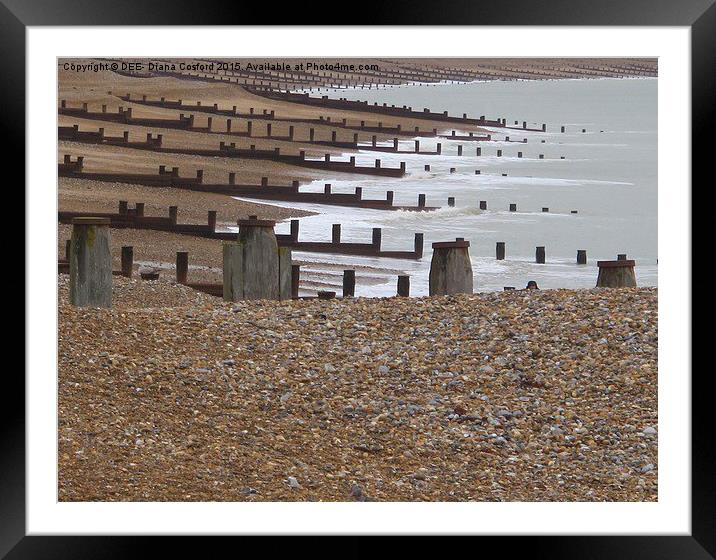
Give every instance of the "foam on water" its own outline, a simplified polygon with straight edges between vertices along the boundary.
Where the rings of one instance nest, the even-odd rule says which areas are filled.
[[[442,155],[360,151],[334,158],[342,161],[355,154],[357,164],[371,166],[379,158],[383,167],[397,167],[405,161],[407,173],[402,179],[343,175],[302,185],[301,190],[321,192],[325,183],[331,183],[333,192],[351,192],[360,185],[364,198],[385,198],[386,190],[394,191],[394,204],[416,206],[418,194],[426,194],[426,205],[443,207],[433,212],[384,211],[312,204],[266,202],[275,205],[305,209],[319,214],[301,219],[300,240],[329,241],[332,223],[341,223],[343,241],[370,242],[372,227],[383,227],[383,248],[389,250],[412,250],[415,231],[425,233],[425,253],[421,261],[294,253],[295,257],[313,261],[310,270],[321,271],[321,263],[340,263],[347,267],[370,267],[373,285],[356,285],[357,296],[394,296],[397,270],[411,275],[411,295],[426,295],[432,242],[463,237],[471,241],[470,251],[477,291],[501,290],[505,286],[524,287],[528,280],[536,280],[541,288],[593,288],[597,274],[596,260],[616,258],[616,253],[626,253],[637,262],[636,272],[639,285],[657,285],[656,80],[599,79],[441,84],[439,96],[432,87],[408,86],[375,90],[340,89],[340,97],[446,110],[453,114],[485,115],[489,118],[506,117],[508,123],[526,120],[531,127],[547,123],[548,133],[519,130],[491,129],[494,142],[462,141],[458,139],[418,137],[421,151],[435,151],[438,141],[442,146]],[[495,260],[495,242],[506,242],[507,261]],[[547,264],[534,264],[536,246],[546,246]],[[588,265],[576,265],[576,249],[587,249]],[[399,150],[413,151],[415,139],[399,138]],[[447,123],[439,134],[462,133],[458,124]],[[278,233],[289,233],[288,223],[276,225]],[[455,208],[447,208],[447,196],[455,196]],[[477,209],[480,199],[488,202],[488,211]],[[527,143],[502,141],[505,135],[517,141],[527,138]],[[517,203],[518,212],[508,212],[509,203]],[[463,146],[463,156],[456,156],[458,144]],[[476,146],[482,147],[482,156],[475,156]],[[556,132],[562,124],[568,127],[565,133]],[[503,150],[502,158],[495,155],[498,148]],[[424,164],[431,164],[431,171],[424,171]]]

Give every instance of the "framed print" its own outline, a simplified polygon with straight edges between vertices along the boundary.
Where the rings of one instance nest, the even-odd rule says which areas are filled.
[[[26,379],[8,378],[11,405],[3,412],[2,551],[8,558],[147,555],[145,535],[349,535],[345,551],[363,556],[370,535],[471,535],[491,548],[552,557],[709,558],[715,553],[712,426],[704,377],[691,372],[691,182],[710,137],[714,58],[711,44],[716,10],[709,2],[593,6],[585,2],[467,6],[395,3],[343,25],[294,17],[295,6],[265,23],[254,6],[232,13],[218,4],[4,2],[0,12],[5,82],[0,103],[12,161],[26,161]],[[162,539],[162,550],[205,554],[207,541]]]

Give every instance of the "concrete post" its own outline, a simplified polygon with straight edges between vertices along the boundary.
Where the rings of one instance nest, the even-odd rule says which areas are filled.
[[[473,275],[469,252],[470,242],[458,237],[454,242],[437,242],[432,244],[433,254],[430,268],[429,283],[429,295],[447,295],[461,293],[473,293]]]
[[[498,241],[497,243],[496,241],[496,260],[504,260],[505,258],[505,250],[506,246],[505,242]]]
[[[69,300],[72,305],[80,307],[99,307],[110,308],[112,301],[112,262],[111,251],[110,218],[84,217],[72,219],[72,237],[70,259],[70,279]]]
[[[577,264],[587,264],[587,254],[586,250],[577,250]]]
[[[409,297],[410,293],[410,277],[407,275],[399,275],[397,281],[397,295],[401,297]]]
[[[131,278],[133,270],[133,246],[122,246],[121,249],[121,273],[123,277]]]
[[[355,270],[344,270],[343,275],[343,297],[355,297]]]
[[[616,288],[623,287],[636,287],[637,285],[634,269],[635,260],[626,260],[606,261],[598,261],[599,272],[596,287]]]
[[[275,222],[268,220],[258,220],[256,216],[251,216],[246,220],[238,220],[239,232],[237,241],[223,244],[223,296],[225,301],[236,301],[246,299],[280,299],[282,282],[280,278],[279,249],[274,231]]]
[[[539,264],[544,264],[545,262],[545,247],[543,246],[537,246],[536,249],[535,258],[535,262]]]
[[[177,283],[182,284],[186,284],[188,275],[188,252],[184,251],[176,251],[176,279]]]

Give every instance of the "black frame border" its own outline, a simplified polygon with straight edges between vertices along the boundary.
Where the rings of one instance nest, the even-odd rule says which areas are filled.
[[[24,161],[25,150],[25,104],[26,26],[105,25],[368,25],[511,25],[630,26],[685,26],[691,28],[692,130],[692,175],[705,176],[710,167],[709,149],[712,138],[716,85],[716,0],[556,0],[542,2],[519,0],[482,2],[465,0],[395,0],[375,6],[358,6],[348,21],[343,7],[320,0],[307,7],[303,2],[268,11],[264,5],[227,5],[217,0],[87,1],[79,0],[0,0],[0,124],[6,138],[16,139],[4,150],[9,161]],[[590,559],[604,558],[703,559],[716,558],[716,507],[714,426],[713,406],[707,370],[692,376],[692,534],[688,536],[652,536],[482,537],[475,550],[484,553],[496,552],[507,557]],[[25,405],[17,396],[25,393],[24,379],[7,368],[4,377],[4,395],[16,395],[0,408],[0,558],[120,558],[170,554],[211,556],[227,541],[202,538],[109,537],[25,536]],[[312,556],[348,556],[381,555],[389,549],[376,547],[367,537],[353,537],[319,547],[302,539],[283,540],[277,548],[310,550]],[[423,539],[414,548],[401,541],[401,553],[430,552]]]

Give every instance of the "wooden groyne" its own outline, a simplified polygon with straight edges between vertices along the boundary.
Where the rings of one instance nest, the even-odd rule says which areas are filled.
[[[315,140],[315,128],[309,128],[308,139],[297,139],[294,134],[294,127],[290,126],[287,135],[277,135],[272,133],[272,123],[266,123],[266,135],[254,135],[253,121],[247,121],[246,130],[237,130],[232,127],[231,119],[227,119],[226,126],[226,131],[211,130],[212,123],[210,121],[207,128],[192,128],[186,130],[197,131],[225,136],[232,136],[262,140],[272,140],[354,150],[375,151],[402,154],[437,155],[441,154],[439,142],[436,151],[421,151],[419,147],[419,139],[414,142],[415,150],[399,150],[399,141],[397,137],[393,138],[392,145],[377,145],[377,135],[372,135],[370,143],[359,142],[358,133],[354,133],[352,141],[337,141],[337,131],[332,131],[330,140]],[[146,141],[130,141],[129,137],[130,131],[124,131],[122,137],[115,137],[105,136],[105,128],[100,128],[96,131],[81,131],[78,123],[70,126],[58,126],[58,139],[85,143],[108,144],[140,149],[145,148],[149,149],[162,147],[163,134],[157,133],[147,133]],[[227,142],[220,142],[220,150],[225,146]],[[235,147],[235,143],[229,145]]]
[[[411,130],[403,128],[400,124],[393,126],[385,126],[381,121],[375,126],[367,125],[365,120],[361,120],[359,124],[349,123],[348,119],[344,118],[339,121],[332,120],[330,116],[321,116],[317,118],[299,117],[277,117],[274,110],[263,109],[261,113],[256,112],[254,108],[250,108],[248,113],[239,113],[236,105],[230,109],[220,108],[216,102],[210,105],[202,105],[200,100],[196,105],[184,103],[181,99],[174,101],[162,97],[158,100],[148,99],[146,95],[132,97],[129,93],[123,96],[119,95],[119,99],[136,104],[141,104],[170,109],[204,113],[240,119],[255,120],[267,120],[283,123],[298,123],[328,126],[356,131],[414,137],[414,136],[433,137],[437,136],[438,132],[436,128],[428,130],[417,127]],[[223,134],[232,133],[230,123],[226,132],[220,132]],[[235,132],[236,135],[247,135],[242,132]],[[111,90],[107,93],[112,95]]]
[[[217,214],[215,210],[208,211],[207,224],[182,224],[178,222],[178,207],[171,205],[166,216],[144,216],[144,203],[136,203],[134,208],[130,208],[127,201],[119,201],[118,212],[111,213],[58,211],[58,222],[66,224],[77,218],[92,217],[106,219],[111,228],[123,228],[157,230],[192,236],[225,241],[234,241],[238,232],[230,231],[217,231]],[[333,224],[330,242],[299,241],[299,220],[293,219],[290,224],[290,234],[276,234],[278,246],[306,252],[338,254],[358,256],[419,260],[423,255],[423,233],[415,233],[413,250],[407,251],[382,250],[382,228],[373,228],[371,243],[341,242],[341,224]]]
[[[313,97],[308,94],[302,94],[246,87],[248,92],[270,99],[339,110],[345,110],[376,113],[395,117],[427,120],[483,126],[507,128],[506,119],[502,118],[495,120],[486,119],[484,115],[477,119],[468,117],[465,113],[462,117],[450,116],[447,110],[438,114],[425,107],[422,111],[415,111],[409,106],[399,107],[385,103],[380,105],[376,102],[372,105],[365,101],[355,101],[344,98],[332,99],[327,96]],[[523,130],[542,132],[547,131],[544,123],[541,128],[535,129],[523,127]]]
[[[383,167],[381,160],[376,158],[374,166],[357,166],[354,156],[349,157],[348,161],[331,159],[331,154],[325,154],[323,159],[307,159],[305,150],[301,150],[298,155],[281,153],[279,146],[272,149],[256,149],[255,144],[247,148],[237,148],[235,143],[226,144],[223,140],[219,144],[218,149],[169,147],[162,145],[163,137],[158,133],[154,139],[149,133],[146,141],[130,141],[128,131],[123,132],[123,137],[105,137],[103,129],[89,134],[79,130],[78,126],[71,127],[61,127],[57,130],[61,140],[68,140],[87,143],[108,144],[124,147],[166,153],[194,155],[208,157],[224,157],[269,160],[296,166],[338,172],[393,177],[403,177],[406,172],[405,162],[401,162],[398,168]]]
[[[179,167],[174,167],[169,170],[163,165],[159,166],[158,174],[97,172],[84,172],[83,167],[83,159],[80,155],[74,162],[70,155],[65,155],[62,163],[58,164],[58,176],[109,182],[139,184],[147,186],[169,187],[249,198],[293,202],[313,203],[384,210],[427,211],[435,210],[439,207],[425,206],[425,195],[418,195],[418,206],[393,205],[394,191],[387,191],[385,199],[363,199],[362,187],[355,187],[354,193],[334,193],[330,184],[325,184],[323,192],[312,192],[300,191],[299,181],[293,181],[290,186],[268,185],[268,177],[263,177],[259,185],[235,184],[235,172],[229,172],[228,183],[204,183],[202,170],[197,170],[196,177],[183,177],[179,175]]]

